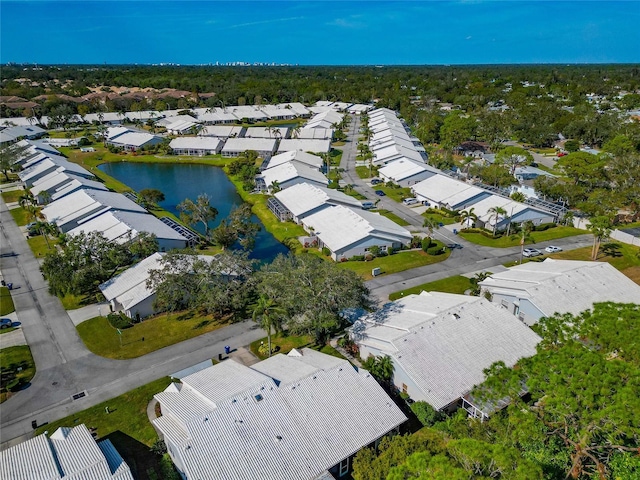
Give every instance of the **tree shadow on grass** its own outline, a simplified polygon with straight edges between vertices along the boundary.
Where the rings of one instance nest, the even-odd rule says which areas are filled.
[[[210,319],[205,319],[201,321],[198,324],[194,325],[193,329],[196,330],[203,328],[207,326],[212,323],[212,320]]]
[[[605,255],[603,256],[608,256],[614,258],[623,257],[623,253],[620,251],[621,247],[618,243],[604,243],[601,248],[601,252]]]
[[[195,312],[193,310],[189,310],[177,316],[176,319],[179,321],[189,320],[195,316]]]
[[[120,454],[131,470],[134,478],[138,480],[155,480],[162,477],[162,472],[160,463],[162,457],[150,451],[150,448],[146,445],[120,431],[116,431],[98,440],[109,439]]]

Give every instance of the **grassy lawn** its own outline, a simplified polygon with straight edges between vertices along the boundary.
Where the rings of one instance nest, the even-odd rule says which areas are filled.
[[[149,448],[157,439],[157,435],[147,416],[146,409],[154,394],[161,392],[170,384],[170,378],[164,377],[119,396],[90,408],[53,422],[40,426],[35,433],[40,434],[47,430],[51,435],[61,426],[72,427],[83,423],[89,428],[96,428],[98,440],[109,438],[134,474],[134,478],[142,480],[163,478],[160,463],[161,457],[150,452]],[[109,414],[104,410],[109,407]]]
[[[366,280],[372,279],[371,270],[377,267],[381,267],[381,274],[389,274],[436,263],[446,260],[450,254],[449,250],[442,254],[435,256],[429,255],[421,250],[412,250],[397,253],[393,255],[375,258],[371,261],[355,261],[339,262],[337,265],[341,268],[352,270],[361,276]]]
[[[94,302],[95,298],[88,296],[69,294],[67,294],[62,297],[59,297],[62,303],[63,307],[67,310],[72,310],[77,309],[83,306],[88,305]]]
[[[29,246],[33,252],[34,256],[39,257],[44,257],[48,253],[55,251],[55,245],[60,241],[56,238],[48,238],[48,245],[47,243],[47,239],[42,235],[31,237],[31,236],[26,240]]]
[[[15,375],[13,380],[9,379],[7,383],[3,380],[1,387],[0,398],[0,404],[8,399],[13,393],[5,391],[8,385],[10,389],[12,383],[16,383],[16,379],[19,383],[12,388],[20,389],[19,385],[25,385],[32,379],[36,371],[32,355],[28,346],[24,345],[22,346],[17,346],[0,349],[0,368],[3,373],[3,377],[6,371],[13,371]],[[18,367],[23,370],[17,371]]]
[[[294,348],[302,348],[307,347],[317,351],[340,358],[344,358],[339,352],[329,345],[318,346],[314,342],[313,337],[309,335],[295,336],[284,333],[280,333],[271,336],[272,349],[276,349],[276,353],[286,354]],[[259,358],[264,360],[268,356],[260,354],[259,348],[262,341],[266,345],[268,342],[267,336],[250,344],[250,350]]]
[[[130,328],[121,330],[122,334],[118,335],[117,331],[108,321],[106,317],[96,317],[82,323],[77,326],[78,333],[89,350],[98,355],[114,359],[126,359],[135,358],[157,350],[189,339],[214,330],[226,325],[226,322],[211,315],[200,315],[193,312],[181,312],[170,314],[162,314],[143,321]]]
[[[520,235],[503,236],[493,239],[485,236],[479,233],[465,233],[463,232],[458,234],[466,240],[479,245],[491,247],[502,248],[511,247],[520,245]],[[573,227],[558,226],[544,231],[536,232],[532,232],[530,236],[532,240],[524,243],[531,244],[568,237],[578,235],[589,233],[584,230],[577,229]]]
[[[26,225],[32,221],[32,217],[30,215],[28,211],[20,207],[14,208],[9,211],[18,226],[22,226]]]
[[[397,215],[389,210],[382,209],[380,210],[371,210],[378,213],[387,218],[388,218],[397,224],[401,226],[405,226],[410,225],[410,223],[401,218]]]
[[[15,311],[14,304],[8,287],[0,287],[0,315],[3,316]]]
[[[632,272],[636,272],[636,267],[640,267],[640,248],[619,242],[602,243],[597,260],[607,262],[624,273],[629,268]],[[550,255],[550,257],[554,258],[572,260],[590,260],[591,252],[591,247],[586,247],[569,251],[565,251]]]
[[[374,175],[375,177],[375,171],[373,172],[374,174],[372,177],[371,172],[372,174],[371,169],[367,166],[357,166],[356,168],[356,172],[358,176],[362,179],[366,179],[373,178]]]
[[[436,211],[430,211],[428,210],[421,215],[430,220],[437,223],[442,223],[445,225],[449,225],[457,223],[455,218],[447,216],[443,214]]]
[[[18,202],[19,198],[26,192],[22,189],[20,189],[16,190],[6,191],[1,193],[2,197],[6,203]]]
[[[375,188],[377,190],[381,190],[390,198],[398,202],[402,202],[403,199],[407,198],[412,197],[411,189],[407,187],[403,188],[394,188],[386,187],[378,184]]]
[[[414,287],[390,294],[389,297],[390,300],[395,300],[406,295],[414,294],[418,294],[423,291],[435,291],[458,294],[464,294],[464,292],[472,287],[470,280],[466,277],[459,275],[427,283]]]

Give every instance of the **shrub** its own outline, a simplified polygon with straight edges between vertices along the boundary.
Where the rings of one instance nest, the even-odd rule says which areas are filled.
[[[373,246],[369,248],[369,254],[370,254],[375,257],[379,256],[380,254],[380,248],[377,246]]]
[[[122,313],[110,313],[107,315],[107,319],[111,325],[113,327],[117,329],[124,329],[132,327],[133,325],[131,321],[127,316]]]
[[[354,255],[348,260],[353,261],[364,261],[365,259],[364,255]]]
[[[537,226],[533,229],[536,231],[545,231],[551,228],[555,228],[556,226],[556,224],[552,223],[546,223]]]
[[[427,249],[426,252],[427,254],[435,256],[443,253],[443,250],[441,246],[437,245]]]
[[[431,245],[431,239],[428,237],[424,237],[421,242],[421,246],[423,251],[427,252]]]
[[[411,404],[411,409],[418,419],[424,426],[428,427],[433,425],[437,422],[443,419],[443,414],[434,409],[431,405],[426,402],[418,401]]]
[[[332,255],[331,254],[330,249],[326,247],[323,247],[322,250],[323,255],[328,256]]]

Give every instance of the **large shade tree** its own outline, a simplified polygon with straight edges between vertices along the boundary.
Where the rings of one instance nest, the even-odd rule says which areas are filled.
[[[257,274],[257,292],[272,299],[285,310],[289,320],[287,326],[291,332],[313,334],[318,343],[324,343],[328,335],[340,325],[339,313],[347,308],[370,307],[369,292],[362,279],[352,271],[341,269],[335,264],[307,254],[307,255],[290,256],[279,255],[273,262],[262,267]]]

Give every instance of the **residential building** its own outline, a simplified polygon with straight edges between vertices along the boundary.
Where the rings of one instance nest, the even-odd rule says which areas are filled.
[[[295,139],[321,140],[325,139],[332,140],[335,130],[332,128],[301,128],[297,130],[293,128],[290,138]]]
[[[172,122],[164,126],[168,133],[174,135],[180,135],[195,134],[199,129],[199,125],[196,120],[189,116],[180,116],[171,118]]]
[[[328,153],[331,149],[331,139],[299,139],[284,139],[280,140],[278,150],[279,153],[298,150],[301,151],[315,153]]]
[[[548,258],[541,262],[529,262],[492,275],[479,284],[483,291],[491,295],[492,301],[528,325],[536,324],[540,318],[560,313],[569,313],[576,315],[592,307],[593,303],[602,302],[640,303],[640,286],[606,262],[597,262],[562,260]]]
[[[12,126],[0,130],[0,145],[10,144],[25,139],[36,139],[41,137],[46,134],[46,131],[40,127],[35,125],[28,125],[23,126]]]
[[[237,157],[242,153],[251,150],[256,151],[261,158],[270,158],[276,150],[277,146],[277,139],[257,138],[229,138],[225,143],[225,144],[221,151],[222,155],[226,157]]]
[[[319,478],[339,478],[348,474],[352,457],[363,447],[376,444],[387,433],[396,431],[406,420],[405,416],[366,370],[357,370],[345,360],[305,348],[291,351],[288,355],[279,354],[249,367],[230,359],[186,376],[155,396],[161,407],[162,415],[153,422],[163,437],[169,453],[181,475],[187,480],[241,480],[257,477],[272,480],[315,480]]]
[[[42,205],[61,198],[80,189],[91,189],[107,191],[108,189],[101,182],[90,180],[85,177],[75,175],[65,170],[56,170],[51,173],[41,178],[34,182],[30,189],[31,193],[37,198],[38,203]]]
[[[276,190],[282,190],[300,183],[308,183],[319,186],[327,186],[329,182],[325,175],[315,168],[311,167],[306,164],[295,161],[290,161],[262,171],[256,178],[256,189],[263,191],[272,191],[276,185]]]
[[[217,137],[226,140],[230,138],[243,138],[246,131],[246,127],[240,126],[216,125],[211,126],[206,126],[201,129],[198,134],[200,136],[206,136]]]
[[[0,453],[0,478],[14,480],[51,480],[55,479],[100,480],[133,480],[132,473],[109,439],[96,442],[87,426],[83,424],[72,427],[60,427],[49,437],[45,433],[8,448]]]
[[[291,220],[299,224],[307,216],[319,210],[332,205],[342,205],[347,207],[359,209],[361,205],[360,201],[335,189],[331,189],[306,183],[297,184],[275,193],[274,197],[269,199],[268,204],[271,211],[282,221]]]
[[[147,213],[145,209],[122,194],[106,191],[82,189],[70,194],[51,203],[42,209],[41,213],[49,223],[55,223],[60,230],[65,233],[77,227],[81,223],[111,210],[117,210],[142,213]]]
[[[171,140],[169,146],[173,151],[173,153],[177,155],[200,156],[217,154],[221,151],[223,143],[218,137],[199,136],[197,137],[181,137]]]
[[[142,232],[154,235],[158,243],[159,250],[163,252],[175,249],[182,249],[188,247],[188,239],[156,217],[148,213],[125,211],[111,210],[96,216],[92,216],[88,220],[78,221],[78,226],[68,231],[71,236],[82,233],[99,232],[108,240],[120,244],[124,244],[136,239]]]
[[[416,184],[425,179],[438,174],[440,170],[423,163],[418,163],[405,158],[403,158],[387,164],[378,170],[378,176],[385,181],[390,181],[403,187],[408,187]]]
[[[62,157],[54,158],[48,157],[30,166],[25,165],[26,168],[17,173],[20,179],[27,187],[31,187],[38,180],[54,172],[66,172],[89,179],[95,178],[90,172],[77,164],[68,161]]]
[[[292,162],[293,161],[304,164],[314,169],[320,170],[324,164],[323,159],[319,156],[299,150],[291,151],[277,154],[270,158],[264,165],[263,170],[275,167],[284,163]]]
[[[123,149],[126,151],[136,151],[162,143],[163,139],[164,138],[148,133],[128,131],[108,139],[106,143]]]
[[[497,195],[491,195],[483,199],[474,203],[472,207],[477,218],[476,225],[492,230],[503,230],[507,228],[509,224],[520,224],[526,221],[531,221],[535,226],[547,223],[553,223],[557,220],[554,214],[544,210]],[[505,213],[497,215],[492,209],[501,208]]]
[[[426,201],[437,207],[443,207],[452,210],[462,210],[472,206],[477,202],[492,195],[490,192],[476,186],[456,180],[444,174],[439,174],[428,178],[411,187],[414,194],[420,201]]]
[[[246,138],[258,138],[279,139],[283,139],[288,137],[289,133],[289,127],[247,127],[244,136]]]
[[[471,399],[468,394],[473,387],[483,382],[485,377],[483,371],[497,361],[501,361],[511,368],[520,358],[534,355],[540,337],[505,310],[480,297],[437,292],[423,292],[418,295],[410,295],[386,305],[381,309],[354,323],[350,330],[350,337],[359,345],[361,357],[388,355],[393,360],[394,370],[393,381],[398,390],[408,395],[415,401],[426,401],[436,410],[451,412],[462,406],[475,416],[487,417],[491,412]]]
[[[336,261],[366,254],[374,246],[387,253],[392,249],[398,249],[409,244],[412,238],[411,233],[391,220],[379,214],[362,210],[356,211],[341,205],[336,205],[321,209],[301,219],[303,226],[317,240],[318,248],[327,247],[330,251],[331,257]]]

